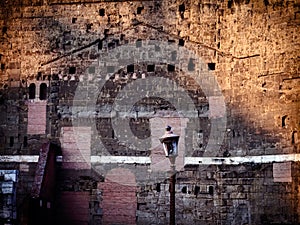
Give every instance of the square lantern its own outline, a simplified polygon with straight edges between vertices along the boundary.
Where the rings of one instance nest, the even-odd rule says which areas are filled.
[[[160,138],[159,139],[160,141],[163,145],[164,150],[166,157],[177,157],[178,155],[178,147],[179,135],[174,134],[172,130],[171,132],[171,127],[167,125],[165,134]]]

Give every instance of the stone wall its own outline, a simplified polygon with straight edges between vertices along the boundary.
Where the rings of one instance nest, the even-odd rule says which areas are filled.
[[[49,140],[62,147],[62,163],[57,190],[57,223],[78,223],[74,220],[60,221],[61,215],[66,215],[64,209],[77,201],[71,198],[72,194],[84,200],[84,220],[81,224],[97,224],[104,221],[105,204],[102,200],[102,191],[110,189],[104,182],[107,173],[117,167],[129,169],[136,175],[136,196],[129,194],[136,203],[136,224],[165,224],[168,220],[168,178],[164,171],[157,171],[153,165],[120,163],[104,164],[93,162],[91,156],[125,156],[154,158],[160,147],[153,145],[153,139],[162,133],[165,125],[158,123],[154,126],[151,119],[181,117],[185,122],[181,122],[176,129],[182,134],[184,156],[195,157],[242,157],[287,154],[298,154],[300,149],[299,132],[299,42],[300,4],[295,0],[207,0],[119,1],[19,0],[0,2],[0,150],[2,155],[38,155],[41,145]],[[176,224],[300,224],[299,199],[299,157],[291,161],[261,163],[256,161],[237,165],[213,165],[189,164],[178,168],[176,191]],[[31,191],[36,163],[21,162],[7,162],[0,163],[1,169],[20,170],[17,191],[17,209],[20,223],[26,224],[26,196]],[[66,140],[66,132],[75,128],[76,133],[85,127],[90,127],[90,136],[81,140]],[[282,174],[278,168],[285,168]]]

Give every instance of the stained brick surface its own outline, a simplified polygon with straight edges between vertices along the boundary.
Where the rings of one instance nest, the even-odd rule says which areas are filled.
[[[16,1],[0,1],[0,153],[7,155],[38,155],[41,144],[49,140],[61,146],[63,156],[58,187],[57,224],[99,224],[112,221],[125,224],[167,224],[169,216],[168,207],[169,198],[167,169],[170,164],[160,151],[158,137],[164,133],[164,120],[153,121],[159,117],[171,119],[188,111],[193,112],[193,116],[183,123],[174,120],[175,133],[181,133],[180,152],[192,157],[240,157],[285,154],[298,154],[300,150],[299,131],[299,70],[300,15],[298,0],[205,0],[123,1],[20,0]],[[236,165],[188,165],[183,168],[181,154],[177,161],[179,169],[176,182],[176,223],[181,224],[264,224],[300,224],[299,161],[288,162],[283,174],[278,164],[253,162]],[[28,221],[26,217],[27,207],[26,197],[31,190],[37,163],[0,163],[1,169],[15,170],[20,167],[16,201],[19,221]],[[152,165],[99,164],[90,165],[90,156],[150,156]],[[119,167],[128,168],[135,174],[136,190],[120,183],[119,178],[109,180],[108,171]],[[46,100],[38,101],[38,88],[34,100],[29,99],[29,84],[48,83]],[[134,62],[130,51],[117,52],[121,47],[134,46],[139,58]],[[176,48],[162,57],[156,55],[165,51],[167,45]],[[128,141],[133,134],[137,139],[138,147]],[[82,112],[74,113],[72,106],[82,106]],[[78,127],[79,136],[75,137],[71,127]],[[137,82],[143,84],[133,90],[129,88]],[[191,101],[185,101],[179,93],[188,95]],[[153,45],[154,40],[164,42],[163,46]],[[118,116],[122,117],[114,127],[112,123]],[[153,51],[144,52],[148,46],[153,46]],[[136,102],[129,104],[135,97],[141,97]],[[125,99],[129,100],[123,104],[118,104]],[[224,136],[220,140],[220,131]],[[61,203],[68,202],[66,207]]]
[[[91,154],[90,149],[91,129],[88,127],[63,127],[61,136],[62,148],[63,160],[62,167],[68,169],[89,169],[91,165],[90,162]]]
[[[28,120],[27,133],[30,134],[45,134],[46,132],[46,116],[47,114],[46,109],[47,103],[45,102],[29,102],[28,105]]]
[[[131,225],[136,224],[136,212],[137,202],[136,193],[137,189],[134,175],[128,170],[119,168],[120,169],[114,169],[109,172],[104,183],[99,183],[98,188],[103,192],[102,196],[103,196],[102,204],[103,210],[103,224],[126,224]]]

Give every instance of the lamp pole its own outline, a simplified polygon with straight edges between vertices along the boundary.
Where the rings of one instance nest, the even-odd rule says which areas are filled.
[[[176,176],[176,172],[175,163],[174,164],[171,164],[170,179],[169,187],[170,199],[170,225],[175,225],[175,190]],[[174,157],[174,162],[175,162],[175,158]]]
[[[167,126],[165,134],[159,139],[163,145],[164,150],[166,157],[168,157],[170,161],[170,169],[171,167],[170,174],[169,192],[170,194],[170,219],[169,224],[171,225],[175,225],[175,194],[176,174],[176,167],[175,162],[178,155],[178,147],[179,135],[174,134],[171,130],[171,126]]]

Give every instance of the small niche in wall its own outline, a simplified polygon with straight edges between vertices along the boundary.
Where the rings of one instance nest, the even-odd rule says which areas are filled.
[[[141,14],[144,8],[143,6],[139,7],[137,9],[137,14]]]
[[[73,24],[76,23],[77,19],[78,18],[72,18],[72,22]]]
[[[101,39],[98,44],[98,50],[102,50],[103,46],[103,41]]]
[[[105,17],[105,9],[101,8],[99,11],[99,15],[103,17],[104,15]]]
[[[161,191],[161,187],[160,183],[157,183],[156,186],[156,191],[159,192]]]
[[[180,46],[184,46],[185,41],[183,40],[185,39],[179,39],[179,41],[178,45]]]
[[[28,140],[27,136],[24,136],[23,139],[23,147],[25,147],[25,149],[28,145]]]
[[[75,74],[76,72],[76,67],[69,67],[69,74]]]
[[[137,48],[142,47],[142,40],[140,39],[139,38],[136,42],[136,46]]]
[[[155,65],[154,64],[152,65],[147,65],[147,72],[154,72],[155,68]]]
[[[282,127],[285,127],[286,125],[287,114],[286,116],[285,114],[282,118]]]
[[[214,187],[213,186],[209,186],[208,191],[210,195],[213,195],[214,191]]]
[[[40,72],[38,72],[36,79],[39,80],[43,79],[42,78],[42,73]]]
[[[2,33],[5,34],[6,34],[8,29],[5,25],[2,29]]]
[[[179,6],[179,12],[182,19],[184,19],[185,6],[186,5],[182,4],[180,5]]]
[[[208,63],[208,69],[211,70],[215,70],[215,63]]]
[[[199,186],[195,186],[194,192],[194,196],[195,194],[197,196],[198,195],[200,191],[200,187]]]
[[[13,147],[14,143],[14,137],[12,136],[10,136],[9,141],[9,147]]]
[[[134,72],[134,66],[132,63],[131,65],[127,65],[127,72]]]
[[[175,65],[169,64],[168,64],[167,68],[169,72],[174,72],[175,70]]]

